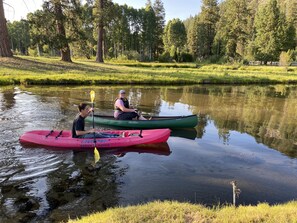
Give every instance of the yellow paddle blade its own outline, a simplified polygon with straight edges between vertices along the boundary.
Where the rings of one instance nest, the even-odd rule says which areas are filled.
[[[99,152],[95,146],[94,151],[94,156],[95,164],[100,160],[100,156]]]
[[[93,103],[95,98],[95,91],[91,90],[93,91],[90,91],[91,102]]]

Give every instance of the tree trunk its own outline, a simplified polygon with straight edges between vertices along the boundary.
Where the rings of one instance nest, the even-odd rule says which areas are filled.
[[[0,0],[0,57],[11,57],[13,56],[10,45],[8,33],[5,16],[4,14],[3,1],[4,0]]]
[[[71,57],[69,45],[66,37],[66,33],[65,28],[63,22],[63,14],[61,4],[60,2],[55,2],[54,6],[55,8],[56,24],[56,28],[59,36],[60,36],[64,39],[59,41],[62,41],[62,45],[60,49],[61,55],[61,60],[67,62],[72,62]]]
[[[100,0],[99,5],[100,8],[99,9],[101,13],[100,14],[100,18],[98,26],[98,36],[97,47],[96,62],[103,63],[104,63],[103,56],[103,36],[104,32],[103,15],[104,6],[103,2],[105,0]]]
[[[98,35],[97,48],[96,62],[104,63],[103,56],[103,26],[101,26],[99,25]]]

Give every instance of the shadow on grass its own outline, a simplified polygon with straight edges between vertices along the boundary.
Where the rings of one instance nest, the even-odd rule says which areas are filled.
[[[39,61],[35,60],[16,57],[11,57],[13,58],[0,58],[0,67],[3,67],[11,69],[23,70],[35,72],[49,71],[64,72],[76,70],[82,72],[80,71],[91,72],[105,72],[114,73],[119,72],[119,70],[105,67],[101,67],[94,63],[94,65],[90,65],[72,62],[55,61],[51,59],[50,58],[48,62]]]

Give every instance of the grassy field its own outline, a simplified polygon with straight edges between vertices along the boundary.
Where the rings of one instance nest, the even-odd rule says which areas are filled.
[[[254,66],[232,65],[205,65],[197,66],[193,63],[178,64],[174,63],[142,63],[138,62],[122,63],[108,63],[100,64],[93,61],[80,59],[70,63],[63,62],[58,58],[32,57],[16,57],[12,58],[0,58],[0,85],[22,84],[25,85],[88,85],[111,84],[143,84],[166,85],[203,84],[258,84],[297,83],[297,67],[292,67]]]
[[[271,206],[267,204],[259,204],[256,206],[240,206],[236,208],[233,206],[228,206],[213,208],[207,208],[201,205],[196,205],[187,203],[171,202],[168,201],[162,202],[155,201],[147,204],[136,206],[132,206],[120,208],[109,209],[100,213],[96,213],[74,220],[69,220],[68,223],[105,223],[109,222],[116,223],[138,223],[142,222],[157,223],[182,223],[186,222],[190,223],[194,222],[201,223],[203,222],[208,223],[229,223],[233,222],[250,223],[262,222],[269,223],[280,223],[297,222],[297,202],[295,201],[280,205]]]

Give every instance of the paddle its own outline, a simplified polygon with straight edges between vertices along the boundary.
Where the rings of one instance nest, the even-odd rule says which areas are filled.
[[[94,158],[95,164],[100,160],[100,156],[99,152],[96,147],[96,143],[95,132],[94,133]],[[93,129],[95,128],[94,125],[94,103],[95,93],[92,89],[92,91],[90,91],[90,95],[92,104],[93,112],[92,110],[93,122]]]

